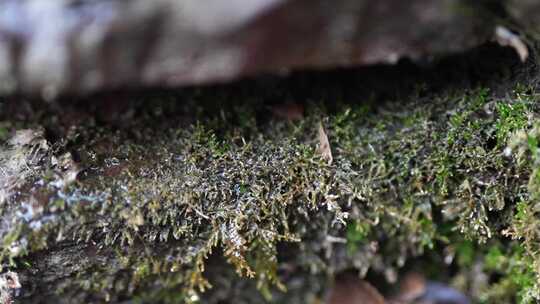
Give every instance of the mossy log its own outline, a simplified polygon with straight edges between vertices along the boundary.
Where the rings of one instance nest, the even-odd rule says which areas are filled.
[[[538,89],[533,81],[534,65],[521,65],[511,50],[495,48],[488,57],[482,48],[460,58],[440,62],[430,70],[403,63],[394,68],[382,67],[325,74],[301,74],[287,80],[262,79],[229,86],[153,93],[132,97],[115,94],[116,106],[127,100],[127,111],[96,106],[103,96],[93,96],[95,103],[56,102],[45,107],[16,99],[1,101],[0,139],[1,188],[0,230],[2,271],[17,274],[22,288],[16,300],[22,303],[181,302],[226,303],[319,303],[326,298],[335,274],[352,269],[391,294],[392,284],[406,270],[420,268],[429,278],[445,281],[466,293],[475,302],[504,303],[529,303],[540,299],[538,245],[539,150]],[[290,99],[303,104],[302,118],[294,121],[272,117],[275,100]],[[322,122],[329,139],[333,160],[331,165],[317,154],[318,127]]]

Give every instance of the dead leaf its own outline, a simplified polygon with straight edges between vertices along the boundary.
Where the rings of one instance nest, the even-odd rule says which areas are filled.
[[[420,274],[412,272],[408,274],[401,280],[399,288],[399,294],[395,297],[394,301],[398,303],[414,303],[414,301],[420,297],[425,293],[426,287],[426,281],[424,277]]]
[[[522,62],[525,62],[529,55],[529,51],[527,45],[522,41],[520,37],[512,32],[504,26],[497,26],[495,30],[495,37],[498,43],[502,46],[507,46],[511,47],[516,51]]]
[[[328,165],[331,165],[333,161],[333,158],[331,149],[327,134],[321,121],[319,124],[318,133],[319,145],[317,151],[322,157],[323,159],[327,161]]]
[[[304,108],[302,104],[294,103],[284,103],[286,104],[276,105],[272,106],[271,109],[272,113],[276,116],[280,118],[286,119],[292,121],[299,120],[303,119],[304,115]]]
[[[337,279],[328,299],[327,304],[384,304],[386,299],[378,292],[378,290],[369,283],[352,276],[348,276],[344,278]]]
[[[394,304],[440,304],[444,303],[449,304],[469,304],[470,302],[468,298],[461,292],[445,284],[427,280],[422,274],[412,272],[408,274],[401,280],[400,284],[399,293],[392,299],[388,302]]]

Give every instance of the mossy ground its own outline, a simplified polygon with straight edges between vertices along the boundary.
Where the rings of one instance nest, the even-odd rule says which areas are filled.
[[[335,274],[352,268],[387,290],[401,273],[418,268],[430,278],[445,281],[462,290],[479,303],[531,303],[540,298],[539,275],[539,153],[540,127],[536,126],[540,112],[536,83],[518,76],[530,66],[516,67],[516,58],[507,50],[495,50],[493,56],[507,58],[497,68],[481,60],[470,64],[466,58],[483,57],[482,48],[461,58],[440,63],[430,71],[405,63],[396,68],[379,67],[371,70],[295,76],[292,80],[261,79],[236,85],[143,95],[135,98],[119,94],[110,95],[117,106],[126,100],[128,112],[106,108],[98,95],[90,105],[63,103],[49,105],[26,103],[0,122],[0,139],[7,140],[16,129],[43,127],[50,149],[43,151],[19,192],[4,203],[1,213],[2,263],[22,276],[23,301],[101,302],[106,301],[244,303],[316,303],[324,298]],[[272,104],[290,100],[303,103],[306,112],[302,120],[291,122],[271,116]],[[330,166],[316,154],[317,126],[322,120],[327,130],[335,161]],[[58,183],[66,170],[56,160],[69,151],[80,172],[76,181],[66,186]],[[2,104],[6,114],[11,103],[5,100]],[[484,78],[486,68],[496,71]]]

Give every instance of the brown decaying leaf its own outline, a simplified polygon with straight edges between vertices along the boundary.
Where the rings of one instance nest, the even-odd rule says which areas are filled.
[[[526,61],[529,55],[529,51],[527,45],[523,42],[519,36],[513,33],[509,30],[503,26],[497,26],[495,30],[495,37],[498,43],[502,46],[507,46],[511,47],[516,51],[522,62]]]
[[[286,119],[292,121],[300,120],[303,119],[304,115],[304,108],[302,104],[294,103],[289,102],[284,104],[279,105],[275,105],[271,107],[271,110],[274,115],[280,118]]]
[[[333,161],[333,158],[331,149],[327,134],[321,121],[319,124],[318,130],[318,134],[319,144],[317,151],[322,157],[323,159],[327,161],[328,165],[331,165]]]
[[[424,294],[426,289],[426,281],[424,277],[420,274],[413,272],[409,273],[401,280],[399,288],[399,294],[392,300],[396,303],[414,303],[414,301]]]
[[[336,280],[326,304],[384,304],[385,302],[384,298],[370,283],[352,276]]]

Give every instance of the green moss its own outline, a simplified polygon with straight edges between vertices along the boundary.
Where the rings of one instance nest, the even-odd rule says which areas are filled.
[[[395,272],[420,257],[428,259],[443,256],[470,283],[467,272],[481,261],[483,274],[501,276],[498,280],[474,296],[476,301],[488,301],[498,298],[525,302],[536,297],[536,275],[538,236],[539,158],[537,154],[538,128],[530,128],[538,112],[535,94],[522,90],[502,101],[489,90],[481,88],[468,91],[446,91],[376,104],[342,105],[331,111],[326,104],[312,103],[303,121],[295,123],[266,118],[265,108],[248,103],[189,117],[183,107],[165,103],[159,110],[142,108],[128,131],[115,131],[106,127],[80,126],[76,136],[55,147],[55,156],[69,149],[80,157],[83,170],[77,182],[61,189],[53,186],[58,169],[51,165],[40,169],[48,195],[43,201],[44,209],[31,221],[14,216],[18,228],[1,235],[4,249],[20,242],[23,250],[18,252],[3,250],[2,261],[33,258],[41,249],[62,247],[75,242],[96,251],[94,260],[86,261],[72,281],[67,280],[57,292],[61,294],[82,292],[91,301],[134,299],[141,302],[195,302],[199,299],[217,303],[220,295],[214,289],[231,290],[238,288],[267,302],[300,302],[307,297],[323,299],[327,280],[343,269],[354,267],[362,274],[372,271],[384,274]],[[334,158],[332,166],[327,164],[316,154],[317,126],[322,118],[325,122]],[[503,153],[509,140],[511,153]]]
[[[457,262],[460,267],[472,267],[474,262],[475,256],[475,249],[474,244],[470,241],[464,241],[459,244],[458,245],[456,250],[457,252]]]
[[[11,126],[10,122],[6,121],[2,122],[0,122],[0,142],[7,140],[9,135],[9,131]]]
[[[535,290],[537,282],[537,275],[534,269],[534,261],[528,257],[522,247],[517,245],[502,250],[500,245],[495,245],[488,250],[485,256],[485,268],[489,271],[498,274],[499,278],[482,296],[482,302],[489,303],[506,303],[514,301],[518,303],[535,303],[539,293]]]
[[[498,118],[496,126],[498,143],[503,146],[506,144],[510,136],[516,132],[523,130],[530,126],[532,113],[531,109],[535,108],[535,103],[537,102],[537,98],[532,88],[521,85],[518,85],[514,91],[515,97],[511,102],[497,102],[497,108]]]
[[[349,254],[352,255],[358,251],[359,247],[364,244],[368,240],[368,236],[370,232],[371,227],[372,226],[366,223],[356,222],[349,222],[347,226],[347,234],[346,234],[348,250]]]

